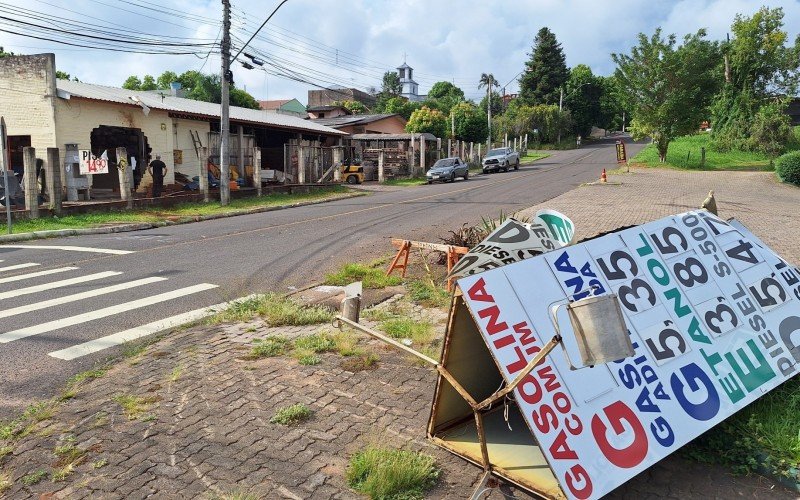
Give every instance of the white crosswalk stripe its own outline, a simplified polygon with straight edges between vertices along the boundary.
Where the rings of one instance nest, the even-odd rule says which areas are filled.
[[[7,299],[54,289],[101,279],[122,274],[121,272],[113,271],[105,271],[84,276],[52,282],[44,284],[27,287],[0,293],[0,300]]]
[[[44,301],[4,310],[0,310],[0,318],[4,318],[48,308],[55,306],[78,301],[136,287],[161,281],[166,281],[168,278],[158,277],[149,277],[141,279],[109,286]]]
[[[14,282],[53,274],[77,270],[77,267],[66,267],[60,268],[52,269],[30,273],[19,275],[12,276],[4,278],[0,278],[0,284],[5,283]]]
[[[4,267],[0,267],[0,272],[4,272],[21,269],[39,266],[41,264],[35,263],[23,263],[25,264],[20,264]]]
[[[6,343],[80,324],[160,303],[166,301],[209,290],[218,287],[218,285],[203,283],[187,287],[116,305],[65,318],[23,328],[0,334],[0,343]]]

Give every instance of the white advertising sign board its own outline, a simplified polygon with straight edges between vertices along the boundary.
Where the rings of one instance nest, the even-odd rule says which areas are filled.
[[[501,267],[508,264],[520,261],[569,244],[574,236],[574,224],[564,215],[552,210],[540,210],[530,223],[524,223],[512,218],[507,219],[482,241],[462,257],[450,273],[448,277],[466,276]]]
[[[99,158],[92,154],[90,150],[79,150],[79,173],[83,175],[108,174],[108,161],[105,154]]]
[[[558,348],[514,390],[518,406],[567,497],[581,499],[601,497],[796,374],[800,357],[800,272],[786,263],[736,221],[726,222],[705,211],[694,210],[458,280],[459,287],[504,378],[509,382],[556,333],[549,315],[553,305],[586,297],[594,286],[596,294],[617,293],[635,351],[632,358],[573,371]],[[573,359],[578,358],[574,337],[565,312],[559,320],[565,346]]]

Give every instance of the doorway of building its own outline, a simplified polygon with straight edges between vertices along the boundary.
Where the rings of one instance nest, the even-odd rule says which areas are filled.
[[[99,157],[106,151],[109,162],[109,174],[93,175],[92,189],[106,189],[119,193],[119,172],[117,168],[116,147],[126,147],[129,165],[133,165],[135,160],[136,166],[133,170],[134,184],[134,190],[138,187],[149,160],[151,150],[147,138],[140,129],[114,126],[101,125],[92,130],[90,137],[92,153]]]
[[[28,135],[7,136],[7,144],[11,169],[17,177],[18,182],[22,180],[24,169],[23,149],[26,147],[31,147],[31,136]]]

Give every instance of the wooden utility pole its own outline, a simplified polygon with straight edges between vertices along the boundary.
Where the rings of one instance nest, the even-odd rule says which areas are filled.
[[[200,165],[199,183],[199,188],[203,195],[203,201],[207,204],[210,200],[208,178],[208,148],[202,146],[198,148]]]
[[[0,117],[0,168],[2,168],[4,182],[3,183],[4,201],[7,219],[7,228],[8,234],[12,234],[12,228],[9,190],[9,175],[8,170],[10,167],[7,146],[7,139],[6,126],[4,117]]]

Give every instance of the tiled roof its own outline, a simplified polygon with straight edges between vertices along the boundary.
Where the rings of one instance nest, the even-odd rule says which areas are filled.
[[[217,104],[177,97],[167,94],[161,95],[148,92],[141,92],[118,88],[59,79],[56,86],[60,97],[68,96],[129,105],[139,104],[132,98],[137,98],[149,108],[171,112],[210,118],[219,118],[221,105]],[[345,135],[343,132],[296,116],[276,113],[267,113],[263,110],[257,110],[230,106],[230,117],[232,121],[249,123],[307,132],[312,132],[330,135]]]
[[[287,99],[283,100],[262,100],[258,101],[259,105],[262,110],[274,110],[278,109],[285,104],[291,101],[291,99]]]

